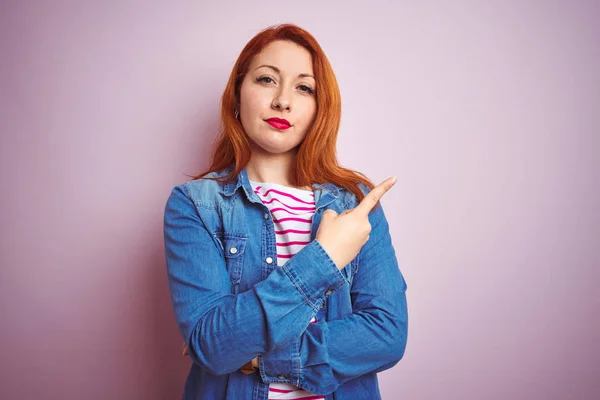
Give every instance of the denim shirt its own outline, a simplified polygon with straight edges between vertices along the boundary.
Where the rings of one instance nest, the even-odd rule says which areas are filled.
[[[287,382],[330,400],[381,399],[376,373],[393,367],[404,356],[407,340],[408,318],[406,296],[407,285],[399,268],[382,204],[370,211],[368,218],[372,228],[368,240],[354,259],[340,271],[315,237],[324,211],[329,208],[339,213],[358,205],[357,197],[345,189],[329,183],[313,185],[316,206],[309,243],[278,269],[277,264],[276,238],[271,213],[252,189],[245,167],[230,184],[199,178],[174,187],[166,203],[164,214],[164,239],[168,280],[172,305],[178,328],[187,346],[192,363],[184,388],[183,399],[205,399],[266,400],[270,382]],[[244,375],[239,368],[259,355],[259,371]],[[310,320],[321,310],[326,318],[311,325]],[[222,176],[231,171],[230,167],[207,176]],[[361,183],[360,188],[366,194],[370,189]]]

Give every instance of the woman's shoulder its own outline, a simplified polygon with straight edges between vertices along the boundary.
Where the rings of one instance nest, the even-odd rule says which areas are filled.
[[[358,197],[351,191],[344,187],[336,186],[339,191],[341,198],[347,208],[353,208],[357,206],[359,202]],[[368,194],[370,192],[370,188],[366,185],[358,181],[357,185],[364,195]]]
[[[221,202],[220,200],[222,196],[223,184],[214,179],[223,175],[218,171],[209,173],[200,178],[191,180],[173,187],[172,191],[182,191],[196,206],[215,209]]]

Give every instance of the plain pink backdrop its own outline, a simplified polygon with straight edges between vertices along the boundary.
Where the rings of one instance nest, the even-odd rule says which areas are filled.
[[[162,233],[163,208],[171,188],[207,166],[210,146],[217,133],[220,96],[234,62],[245,43],[262,28],[280,22],[295,22],[315,35],[330,58],[342,89],[343,113],[338,152],[342,164],[366,173],[376,184],[395,174],[400,180],[383,199],[401,269],[408,283],[409,333],[405,358],[395,367],[379,375],[384,399],[591,399],[600,397],[599,295],[600,173],[600,53],[599,4],[591,1],[470,1],[448,2],[266,2],[150,2],[3,1],[0,10],[0,170],[2,175],[0,307],[0,399],[179,399],[190,361],[180,355],[181,342],[168,297]]]

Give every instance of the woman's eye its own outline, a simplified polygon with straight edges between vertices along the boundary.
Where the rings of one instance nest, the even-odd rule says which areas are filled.
[[[268,81],[272,81],[273,80],[269,77],[260,77],[256,80],[261,81],[265,83],[271,83]]]
[[[314,93],[313,89],[308,86],[304,85],[300,85],[299,88],[301,88],[302,91],[312,94]],[[302,89],[303,88],[305,89]]]
[[[301,91],[306,92],[304,93],[314,94],[314,90],[308,86],[306,85],[301,85],[297,87],[299,87]],[[268,84],[274,82],[273,79],[267,76],[265,76],[257,78],[257,81],[260,82],[266,83]]]

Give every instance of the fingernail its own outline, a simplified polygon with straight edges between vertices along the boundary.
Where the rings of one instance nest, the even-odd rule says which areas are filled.
[[[394,176],[392,178],[392,183],[396,183],[397,182],[397,178],[398,177]]]

